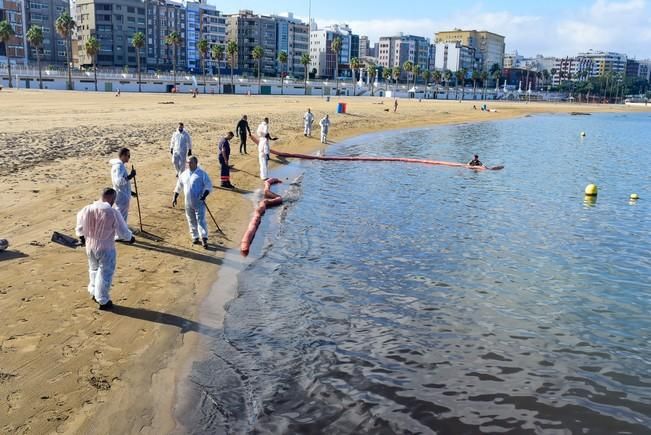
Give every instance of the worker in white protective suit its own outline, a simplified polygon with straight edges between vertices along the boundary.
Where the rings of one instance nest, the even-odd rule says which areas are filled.
[[[306,113],[305,113],[303,118],[304,122],[304,136],[310,136],[311,138],[312,132],[312,127],[314,120],[314,116],[311,112],[311,108],[308,108]]]
[[[185,211],[193,244],[202,244],[204,248],[208,249],[208,231],[206,221],[206,209],[205,200],[212,190],[212,183],[207,173],[198,167],[198,160],[194,155],[187,160],[188,168],[179,175],[174,193],[172,205],[174,208],[177,204],[177,200],[180,192],[184,192]]]
[[[170,143],[170,152],[172,156],[172,161],[176,171],[177,178],[185,170],[187,157],[192,155],[192,141],[188,132],[184,130],[184,124],[180,122],[177,130],[172,135]]]
[[[268,177],[268,161],[270,158],[270,147],[269,140],[277,140],[277,138],[272,137],[269,132],[269,120],[266,116],[261,124],[258,127],[256,132],[258,144],[258,153],[260,169],[260,178],[265,181]]]
[[[135,243],[135,238],[119,212],[112,207],[116,198],[116,190],[107,187],[102,193],[101,199],[83,208],[77,215],[76,234],[80,237],[81,246],[85,246],[89,265],[89,278],[88,291],[92,297],[99,305],[99,310],[110,310],[113,304],[110,298],[110,290],[116,265],[116,254],[115,241],[116,235],[119,239],[126,240],[130,244]]]
[[[114,206],[121,214],[125,222],[127,222],[130,202],[132,196],[135,197],[136,193],[131,190],[130,180],[136,176],[136,172],[134,168],[128,173],[125,165],[130,161],[130,150],[127,148],[121,148],[118,153],[118,158],[111,159],[109,163],[111,166],[111,177],[113,188],[117,193]]]
[[[327,142],[327,137],[329,130],[330,122],[329,117],[326,113],[325,117],[320,120],[319,124],[321,128],[321,143],[326,144]]]

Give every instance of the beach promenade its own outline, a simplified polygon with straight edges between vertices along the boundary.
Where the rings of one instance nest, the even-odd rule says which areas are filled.
[[[110,93],[6,90],[0,92],[3,130],[0,134],[0,237],[10,240],[10,250],[0,254],[0,366],[0,433],[171,433],[175,428],[171,410],[175,404],[175,387],[186,357],[191,353],[201,327],[220,328],[219,315],[210,326],[197,323],[197,311],[221,267],[235,267],[224,255],[227,249],[237,248],[254,206],[250,193],[262,188],[255,145],[249,144],[249,155],[240,155],[238,140],[232,140],[232,183],[245,192],[216,189],[206,200],[226,236],[219,235],[210,221],[210,250],[191,245],[183,208],[171,208],[175,179],[169,153],[169,139],[178,122],[184,122],[193,139],[193,153],[215,183],[219,185],[218,140],[232,130],[242,114],[247,114],[253,132],[264,116],[270,117],[270,133],[280,138],[272,147],[285,152],[310,153],[322,148],[316,128],[311,139],[303,137],[302,115],[309,106],[317,119],[330,113],[332,141],[371,131],[454,123],[492,121],[534,114],[609,111],[645,111],[644,107],[533,103],[489,103],[497,112],[474,111],[472,101],[400,100],[397,113],[392,113],[393,100],[367,97],[341,99],[348,104],[348,114],[335,114],[337,98],[328,102],[320,97],[199,95],[195,100],[191,95]],[[117,309],[101,313],[87,295],[87,260],[82,249],[69,249],[49,241],[53,230],[73,235],[77,210],[97,199],[102,188],[110,185],[109,160],[121,146],[131,148],[132,164],[136,166],[144,230],[162,240],[151,240],[136,234],[137,245],[119,245],[117,268],[111,294]],[[138,229],[138,215],[134,200],[129,217],[130,228]],[[224,289],[219,307],[234,296]],[[501,156],[480,156],[487,162],[499,161]],[[283,163],[272,157],[272,167]]]

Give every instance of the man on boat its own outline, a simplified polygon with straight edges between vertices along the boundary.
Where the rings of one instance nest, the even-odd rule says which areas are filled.
[[[475,154],[473,160],[469,161],[468,164],[470,166],[483,166],[483,163],[479,160],[478,155]]]

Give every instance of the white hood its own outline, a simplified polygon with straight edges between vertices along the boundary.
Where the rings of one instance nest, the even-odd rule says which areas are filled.
[[[109,164],[113,166],[114,165],[118,165],[122,163],[120,159],[118,158],[114,158],[110,160],[109,159]]]

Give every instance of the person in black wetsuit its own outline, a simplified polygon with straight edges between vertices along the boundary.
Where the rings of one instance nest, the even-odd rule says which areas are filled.
[[[218,146],[219,160],[220,165],[221,169],[221,186],[223,187],[232,189],[236,187],[230,183],[230,169],[229,165],[230,149],[230,145],[229,141],[235,136],[232,132],[228,132],[227,136],[221,139]]]
[[[246,144],[247,136],[251,134],[251,131],[247,119],[247,115],[243,115],[242,119],[237,124],[235,133],[237,134],[240,140],[240,154],[245,153],[243,154],[248,154],[246,150]]]
[[[483,166],[483,163],[478,159],[478,155],[474,154],[474,159],[469,162],[468,163],[469,166]]]

